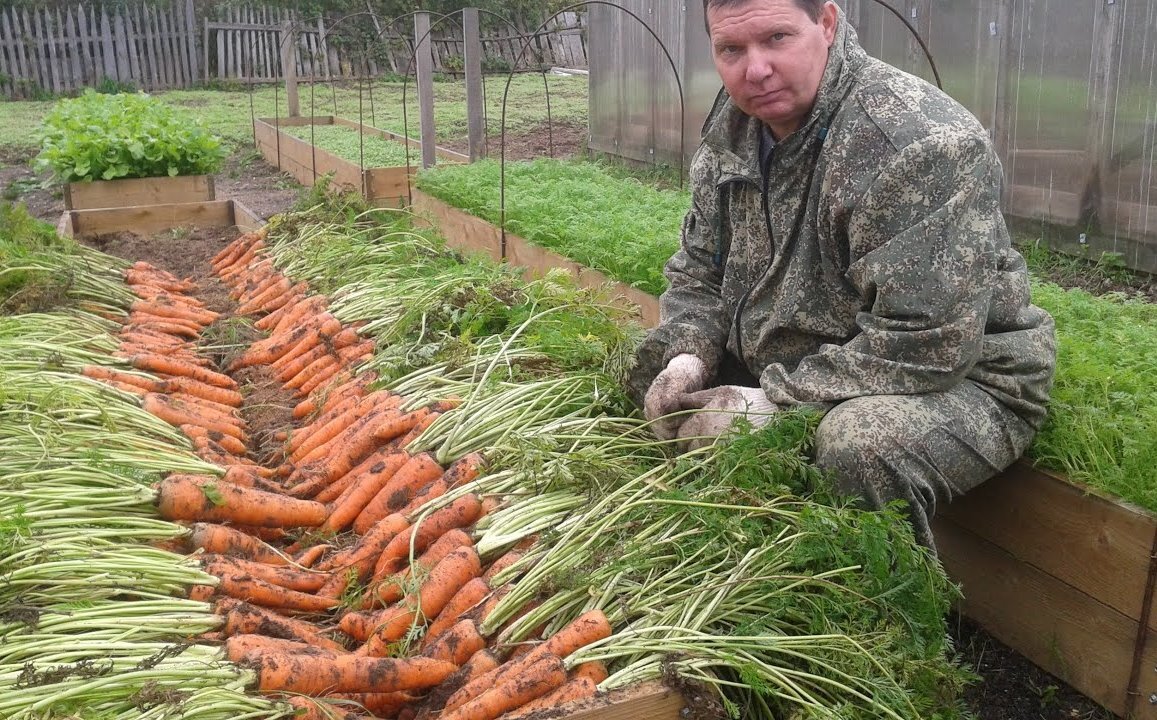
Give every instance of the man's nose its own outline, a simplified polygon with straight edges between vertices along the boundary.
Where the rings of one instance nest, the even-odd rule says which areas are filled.
[[[751,83],[760,84],[774,73],[773,66],[769,57],[761,53],[752,53],[749,58],[746,70],[746,80]]]

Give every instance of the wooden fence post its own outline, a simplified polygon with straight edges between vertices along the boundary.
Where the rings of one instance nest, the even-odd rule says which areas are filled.
[[[426,12],[420,12],[415,15],[415,33],[417,69],[417,82],[419,98],[422,158],[422,167],[427,168],[433,166],[436,161],[435,145],[436,141],[434,122],[433,69],[433,58],[431,49],[430,26],[430,15]]]
[[[465,8],[463,12],[464,69],[466,80],[469,155],[471,163],[487,156],[482,67],[482,50],[480,36],[480,21],[478,8]]]
[[[1104,175],[1108,170],[1112,151],[1111,134],[1115,123],[1117,86],[1119,82],[1120,66],[1119,59],[1123,33],[1121,4],[1115,0],[1099,0],[1100,7],[1097,12],[1093,32],[1093,53],[1090,83],[1090,110],[1086,145],[1089,171],[1086,177],[1080,203],[1078,226],[1082,229],[1099,231],[1104,220],[1103,187]]]
[[[291,20],[287,19],[283,21],[280,36],[282,71],[285,79],[287,104],[288,104],[288,117],[296,117],[300,115],[297,81],[296,52],[296,34]]]

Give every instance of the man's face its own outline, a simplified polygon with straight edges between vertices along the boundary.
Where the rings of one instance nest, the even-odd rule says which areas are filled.
[[[817,23],[792,0],[749,0],[738,5],[708,8],[707,15],[715,66],[730,96],[740,109],[768,125],[777,139],[781,139],[801,126],[813,107],[826,65],[829,49],[835,38],[838,13],[835,3],[827,2]]]

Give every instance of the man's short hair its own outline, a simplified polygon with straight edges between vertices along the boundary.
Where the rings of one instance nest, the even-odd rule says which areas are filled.
[[[796,5],[807,13],[813,22],[818,22],[827,0],[792,0]],[[710,28],[706,16],[709,8],[717,8],[747,4],[758,0],[703,0],[704,14],[705,23],[708,33],[710,33]]]

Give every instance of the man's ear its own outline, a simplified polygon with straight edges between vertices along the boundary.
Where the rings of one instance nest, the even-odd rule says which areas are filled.
[[[839,13],[837,5],[829,0],[824,5],[820,19],[820,23],[823,29],[825,41],[829,49],[834,42],[838,23]]]

